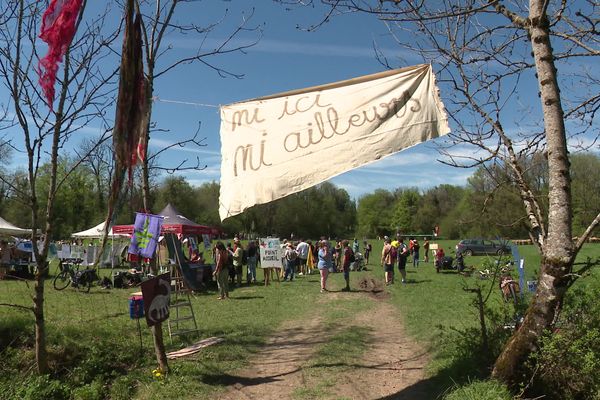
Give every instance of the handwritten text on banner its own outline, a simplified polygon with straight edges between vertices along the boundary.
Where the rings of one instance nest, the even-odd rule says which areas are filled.
[[[219,210],[221,219],[238,214],[251,206],[272,201],[315,185],[342,173],[380,159],[427,140],[450,133],[443,105],[439,99],[431,65],[419,65],[330,84],[228,105],[221,108],[221,131],[222,155],[220,205]]]

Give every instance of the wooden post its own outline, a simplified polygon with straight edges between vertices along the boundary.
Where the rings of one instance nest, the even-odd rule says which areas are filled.
[[[168,373],[169,369],[168,364],[163,338],[162,327],[162,323],[158,323],[151,327],[154,343],[154,347],[159,368],[163,373]]]

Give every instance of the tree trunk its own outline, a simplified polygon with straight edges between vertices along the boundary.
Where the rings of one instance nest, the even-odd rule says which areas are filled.
[[[519,382],[524,362],[532,352],[537,350],[539,339],[546,330],[551,328],[557,314],[561,309],[575,255],[572,239],[571,226],[571,187],[564,119],[549,33],[549,25],[545,14],[544,0],[530,0],[530,31],[532,47],[538,78],[546,138],[549,175],[549,208],[547,237],[542,246],[542,257],[538,288],[534,299],[528,310],[522,326],[512,337],[495,363],[492,376],[512,385]]]
[[[524,367],[529,355],[537,350],[539,339],[553,324],[557,311],[561,308],[567,288],[568,279],[563,272],[568,266],[544,259],[541,266],[542,272],[540,276],[538,287],[535,297],[528,309],[522,325],[509,341],[495,363],[492,376],[511,385],[515,385],[519,383],[526,372]]]
[[[39,262],[38,265],[38,272],[36,275],[35,291],[33,312],[35,317],[35,352],[38,374],[47,374],[49,370],[46,343],[46,337],[44,311],[44,275],[42,270],[39,270]]]

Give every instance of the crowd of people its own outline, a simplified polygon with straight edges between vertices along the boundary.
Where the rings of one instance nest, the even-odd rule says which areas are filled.
[[[410,259],[415,270],[419,267],[421,250],[421,246],[417,238],[410,238],[407,245],[402,236],[397,236],[396,240],[391,240],[388,236],[384,236],[384,245],[382,250],[381,261],[384,270],[386,286],[394,283],[395,274],[394,270],[396,263],[401,277],[401,282],[406,284],[406,268],[407,264]],[[424,262],[429,263],[429,258],[430,244],[428,238],[425,238],[423,245]],[[442,252],[443,258],[443,249],[439,248]]]
[[[372,245],[364,240],[362,250],[358,240],[339,240],[331,242],[324,237],[314,243],[309,240],[289,241],[284,239],[281,245],[281,268],[263,268],[265,286],[275,277],[291,282],[298,276],[306,275],[316,270],[320,273],[320,293],[328,292],[327,281],[330,273],[343,272],[346,285],[342,290],[350,291],[349,274],[356,264],[357,256],[367,264],[372,253]],[[243,267],[247,265],[246,284],[257,283],[256,271],[260,261],[258,241],[250,240],[246,250],[238,238],[234,238],[233,245],[218,242],[214,250],[216,267],[214,273],[219,289],[219,299],[229,298],[229,285],[242,285]],[[391,286],[395,281],[395,269],[397,265],[402,283],[406,283],[406,272],[407,264],[412,263],[413,268],[418,269],[420,262],[429,263],[430,241],[425,237],[422,246],[417,238],[410,238],[406,244],[403,236],[399,235],[393,240],[385,235],[381,258],[386,284]],[[443,248],[438,248],[433,262],[437,263],[444,255]]]
[[[343,272],[346,283],[344,291],[350,291],[350,284],[349,273],[357,259],[357,255],[368,264],[373,245],[364,241],[363,246],[364,253],[359,253],[360,247],[358,240],[354,239],[351,246],[348,240],[335,241],[333,246],[325,237],[315,242],[301,239],[297,242],[284,240],[281,245],[281,268],[263,268],[265,286],[269,285],[275,276],[284,281],[292,282],[296,277],[308,274],[318,269],[320,275],[321,289],[322,294],[327,291],[327,280],[329,273]],[[228,299],[230,285],[242,286],[243,266],[247,266],[246,277],[246,284],[257,283],[257,267],[260,261],[258,241],[250,240],[245,250],[240,239],[236,237],[233,242],[226,245],[221,241],[217,242],[213,250],[214,255],[215,269],[213,273],[219,289],[218,300]]]

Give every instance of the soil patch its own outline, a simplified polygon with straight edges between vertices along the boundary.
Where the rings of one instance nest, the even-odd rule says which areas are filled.
[[[351,362],[348,370],[326,378],[333,381],[319,398],[328,399],[425,399],[429,395],[421,389],[424,378],[424,368],[428,360],[427,352],[405,334],[398,311],[386,301],[389,296],[381,281],[366,277],[359,282],[360,289],[349,293],[341,292],[331,292],[321,298],[319,303],[335,298],[356,301],[356,296],[368,296],[378,301],[365,312],[359,313],[344,321],[344,325],[361,326],[369,329],[369,340],[368,347],[359,358]],[[305,319],[288,323],[276,332],[265,346],[251,362],[250,367],[228,378],[229,388],[219,399],[294,399],[294,389],[309,388],[320,378],[305,376],[303,369],[309,362],[316,349],[331,336],[333,332],[324,330],[325,322],[316,314]]]
[[[429,397],[424,388],[420,391],[418,383],[425,379],[424,368],[428,361],[428,356],[424,349],[406,335],[397,311],[393,306],[386,302],[380,302],[374,308],[356,316],[353,324],[372,328],[371,336],[372,340],[362,358],[354,364],[352,370],[343,373],[338,376],[337,384],[333,390],[336,398],[361,399],[425,399]]]
[[[304,377],[302,371],[302,365],[308,361],[314,352],[314,348],[326,340],[326,333],[323,328],[322,320],[318,317],[307,320],[295,321],[287,324],[276,332],[252,361],[250,367],[241,371],[235,376],[229,376],[230,389],[219,398],[224,399],[253,399],[278,400],[291,398],[291,394],[295,388],[300,387],[304,384]]]
[[[389,298],[389,293],[385,289],[382,281],[375,279],[371,277],[364,277],[359,281],[358,286],[361,290],[365,292],[371,297],[377,300],[385,300]]]

